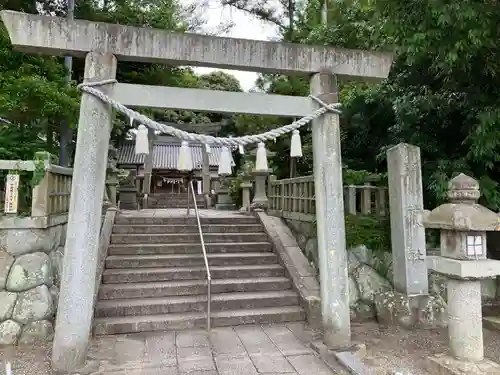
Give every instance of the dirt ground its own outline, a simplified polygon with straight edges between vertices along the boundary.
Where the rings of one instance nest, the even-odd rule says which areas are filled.
[[[367,353],[363,360],[366,365],[375,369],[377,375],[385,375],[396,370],[405,375],[434,375],[426,370],[426,358],[432,355],[448,352],[448,337],[446,329],[424,330],[407,331],[396,327],[386,328],[380,328],[376,322],[367,322],[359,324],[352,323],[353,339],[357,342],[365,342]],[[499,362],[500,357],[500,333],[484,329],[485,355],[488,359]]]

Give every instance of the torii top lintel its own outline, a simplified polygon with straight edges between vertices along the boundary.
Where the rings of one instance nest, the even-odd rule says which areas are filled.
[[[27,52],[42,53],[56,55],[69,55],[80,57],[93,50],[99,50],[113,53],[118,60],[165,63],[176,65],[187,65],[260,72],[295,74],[309,74],[321,72],[330,72],[342,77],[362,79],[383,79],[387,77],[392,63],[392,54],[384,53],[342,49],[320,46],[316,46],[209,36],[186,33],[174,33],[163,30],[77,20],[70,21],[64,18],[41,16],[11,11],[1,11],[1,18],[7,29],[12,43],[16,49]]]

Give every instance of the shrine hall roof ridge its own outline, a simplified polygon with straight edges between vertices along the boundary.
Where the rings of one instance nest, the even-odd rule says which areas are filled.
[[[170,137],[161,137],[164,138],[154,142],[152,154],[153,154],[153,169],[177,169],[178,156],[181,145],[176,139],[169,140]],[[132,141],[126,141],[119,146],[118,151],[118,156],[117,165],[143,165],[145,160],[145,155],[135,155],[135,143]],[[202,155],[202,145],[190,143],[190,147],[192,154],[193,165],[195,170],[201,170],[203,158]],[[217,167],[219,163],[221,152],[221,147],[215,145],[211,147],[211,153],[209,153],[209,167]]]
[[[329,72],[342,77],[368,79],[383,79],[388,76],[393,58],[391,53],[343,49],[325,46],[318,46],[211,36],[188,33],[175,33],[164,30],[94,22],[83,20],[67,20],[66,18],[43,16],[4,10],[0,13],[13,45],[16,49],[26,52],[82,57],[91,50],[100,50],[114,54],[118,60],[144,62],[154,62],[178,65],[202,66],[247,71],[304,75],[321,72]]]

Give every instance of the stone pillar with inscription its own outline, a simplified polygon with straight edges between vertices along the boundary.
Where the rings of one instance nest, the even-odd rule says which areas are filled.
[[[448,312],[449,319],[448,327],[450,355],[439,355],[431,357],[428,363],[431,374],[456,374],[489,375],[500,373],[500,365],[484,358],[481,294],[481,279],[493,278],[500,274],[500,261],[487,259],[486,231],[498,230],[498,215],[477,203],[480,193],[478,182],[469,176],[461,174],[450,181],[448,196],[450,202],[422,215],[425,228],[440,229],[441,256],[428,256],[427,261],[428,267],[433,271],[448,277],[447,286]]]
[[[390,217],[394,282],[394,286],[397,291],[409,297],[428,294],[428,276],[427,267],[425,262],[426,256],[425,229],[419,222],[419,217],[423,211],[423,196],[420,151],[419,147],[407,144],[401,143],[388,150],[387,154],[389,189]]]

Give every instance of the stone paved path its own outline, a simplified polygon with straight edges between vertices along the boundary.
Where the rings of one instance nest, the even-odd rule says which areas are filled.
[[[265,326],[242,326],[231,328],[214,328],[209,334],[202,330],[193,330],[147,333],[128,335],[106,336],[94,338],[89,353],[92,365],[91,375],[278,375],[283,374],[294,375],[335,375],[306,343],[310,338],[310,333],[304,331],[304,323],[289,323],[289,324]],[[50,366],[51,342],[43,345],[12,347],[0,347],[0,375],[5,375],[4,360],[8,359],[13,365],[13,375],[55,375]]]
[[[209,335],[206,331],[195,330],[127,335],[97,338],[88,355],[100,361],[99,371],[94,375],[245,375],[255,375],[259,374],[274,375],[285,374],[294,375],[330,375],[334,374],[318,357],[315,352],[303,344],[293,332],[301,329],[296,324],[260,326],[242,326],[231,328],[214,328]]]

